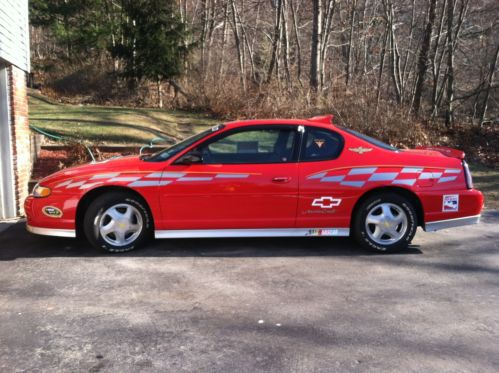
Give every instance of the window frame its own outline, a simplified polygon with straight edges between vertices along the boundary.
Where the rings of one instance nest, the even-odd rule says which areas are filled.
[[[258,125],[242,126],[224,131],[201,142],[191,147],[185,154],[195,150],[201,147],[207,146],[221,139],[238,133],[259,130],[280,130],[284,129],[296,132],[293,146],[291,160],[284,162],[260,162],[256,163],[242,162],[220,163],[200,163],[200,165],[211,165],[215,164],[226,165],[239,165],[262,164],[284,164],[299,163],[299,158],[301,139],[301,135],[298,125],[276,124],[270,125]],[[177,163],[175,159],[174,164]]]
[[[401,150],[397,148],[378,139],[371,136],[366,135],[359,132],[350,128],[344,127],[340,127],[340,129],[351,135],[376,147],[385,150],[394,152],[398,152]]]
[[[208,140],[210,138],[212,138],[215,133],[224,133],[222,132],[226,126],[224,124],[220,124],[210,128],[193,135],[181,141],[159,151],[149,156],[141,156],[141,160],[148,162],[154,162],[158,163],[163,162],[171,162],[171,164],[175,164],[178,159],[192,150],[196,145]],[[165,159],[160,159],[161,155],[167,152],[173,148],[183,143],[187,142],[193,138],[197,138],[192,143],[179,150]]]
[[[299,150],[299,155],[298,162],[302,163],[321,162],[334,160],[339,158],[343,152],[345,144],[345,140],[341,133],[328,128],[316,126],[306,125],[304,126],[305,130],[301,134],[301,142]],[[339,150],[336,155],[328,158],[317,159],[313,159],[307,160],[303,158],[305,152],[306,140],[308,133],[311,129],[315,129],[324,131],[329,132],[337,136],[340,142],[340,146]]]

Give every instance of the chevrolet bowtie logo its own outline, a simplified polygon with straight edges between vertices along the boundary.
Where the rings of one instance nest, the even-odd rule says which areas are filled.
[[[327,196],[323,196],[323,197],[317,199],[313,199],[312,206],[317,207],[319,207],[325,209],[331,209],[332,207],[336,207],[340,205],[342,200],[340,199],[336,199],[332,197]]]
[[[349,148],[350,151],[355,152],[359,154],[363,154],[367,152],[369,152],[373,150],[373,148],[366,148],[359,146],[361,147],[353,148]]]

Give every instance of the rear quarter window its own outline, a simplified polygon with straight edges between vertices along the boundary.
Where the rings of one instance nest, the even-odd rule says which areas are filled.
[[[343,149],[344,141],[343,137],[338,133],[324,128],[314,127],[306,127],[304,138],[302,145],[300,160],[306,162],[320,161],[336,159],[341,153]]]

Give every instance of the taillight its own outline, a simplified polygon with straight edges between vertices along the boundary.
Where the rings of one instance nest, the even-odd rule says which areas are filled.
[[[473,183],[471,173],[468,166],[467,162],[463,160],[462,164],[463,164],[464,171],[465,175],[466,183],[468,189],[472,189],[473,187]]]

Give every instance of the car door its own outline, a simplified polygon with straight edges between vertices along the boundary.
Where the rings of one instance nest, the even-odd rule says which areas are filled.
[[[226,131],[209,139],[189,152],[201,156],[201,163],[185,164],[178,160],[164,170],[162,180],[169,182],[161,188],[160,197],[165,224],[170,229],[213,229],[292,228],[295,224],[298,194],[298,174],[297,153],[299,141],[297,126],[279,125],[270,126],[245,126]]]
[[[308,228],[347,227],[353,199],[352,188],[340,182],[334,171],[346,166],[341,157],[344,144],[344,138],[336,131],[321,127],[306,126],[301,146],[299,172],[299,200],[297,214],[297,227]]]

